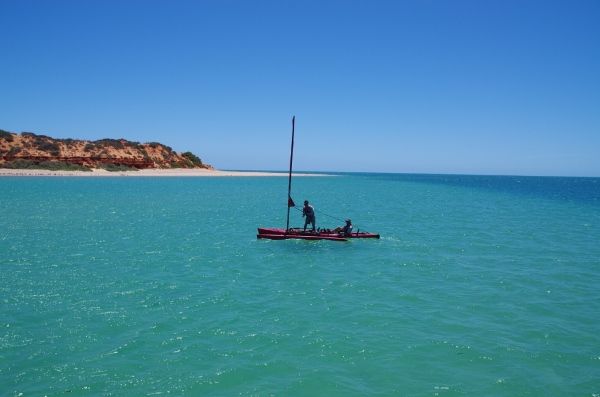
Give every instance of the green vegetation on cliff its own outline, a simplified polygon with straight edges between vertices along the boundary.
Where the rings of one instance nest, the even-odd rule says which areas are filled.
[[[107,164],[102,167],[102,168],[110,172],[132,171],[138,171],[138,169],[136,168],[123,165],[111,164]]]
[[[182,153],[182,156],[187,159],[195,166],[202,167],[203,165],[202,160],[192,153],[188,151],[189,152],[186,152]]]
[[[38,169],[42,170],[63,171],[91,171],[90,167],[81,166],[81,165],[58,161],[47,161],[35,162],[37,161],[19,159],[3,163],[1,168],[14,169]]]
[[[13,136],[10,132],[3,130],[0,129],[0,139],[4,139],[8,141],[8,142],[12,142],[13,140]]]

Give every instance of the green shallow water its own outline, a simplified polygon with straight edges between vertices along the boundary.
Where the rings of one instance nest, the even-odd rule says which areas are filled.
[[[368,174],[294,179],[294,201],[311,200],[317,209],[317,226],[332,227],[341,223],[326,216],[351,217],[359,229],[380,232],[383,239],[348,243],[256,240],[256,227],[285,225],[287,178],[0,178],[0,396],[240,395],[327,396],[398,395],[405,396],[600,396],[600,179],[391,175]],[[292,225],[301,225],[300,212],[292,211]]]

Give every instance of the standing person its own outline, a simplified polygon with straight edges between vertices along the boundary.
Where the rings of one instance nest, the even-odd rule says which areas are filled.
[[[316,221],[314,209],[309,203],[307,200],[305,200],[303,209],[302,214],[303,212],[303,217],[305,217],[304,230],[305,231],[308,224],[312,224],[312,229],[313,233],[315,231],[315,227]]]

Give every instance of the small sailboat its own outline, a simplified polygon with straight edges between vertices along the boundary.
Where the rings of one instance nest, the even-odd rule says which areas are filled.
[[[290,209],[296,206],[291,196],[291,189],[294,145],[295,125],[295,116],[292,117],[292,134],[290,156],[288,182],[288,194],[287,217],[285,229],[281,228],[269,228],[259,227],[257,237],[259,239],[283,240],[288,239],[320,240],[341,241],[347,241],[348,239],[363,238],[380,238],[379,234],[358,231],[350,233],[342,233],[330,230],[305,231],[303,228],[289,228],[290,218]]]

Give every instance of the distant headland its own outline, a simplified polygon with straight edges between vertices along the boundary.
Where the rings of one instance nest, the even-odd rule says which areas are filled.
[[[212,166],[203,163],[199,157],[190,152],[177,153],[170,147],[157,142],[143,143],[135,142],[122,139],[104,139],[92,141],[73,139],[58,139],[29,132],[16,133],[0,130],[0,168],[17,169],[38,169],[58,171],[90,171],[100,169],[111,171],[132,171],[154,169],[198,169],[213,170]]]
[[[58,139],[29,132],[13,133],[0,129],[0,177],[11,176],[60,176],[99,176],[182,177],[266,177],[274,176],[287,178],[287,173],[279,172],[244,171],[226,171],[216,170],[210,165],[206,164],[197,156],[190,152],[177,153],[168,146],[156,142],[142,143],[119,139],[104,139],[93,141],[70,139]],[[297,176],[326,176],[323,174],[300,174]]]

